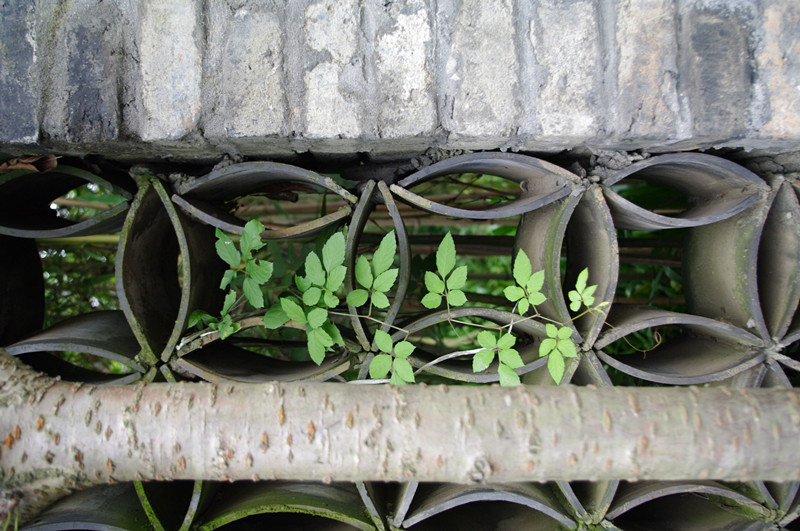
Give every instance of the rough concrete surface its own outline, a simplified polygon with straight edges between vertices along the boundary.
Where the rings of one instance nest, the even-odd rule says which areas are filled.
[[[110,0],[38,0],[34,2],[11,1],[0,4],[0,149],[10,152],[45,150],[136,158],[213,158],[223,156],[277,157],[303,153],[419,153],[431,147],[448,150],[497,149],[550,152],[574,148],[663,151],[728,146],[779,152],[800,148],[800,7],[795,0],[542,0],[293,0],[288,2],[240,0]]]

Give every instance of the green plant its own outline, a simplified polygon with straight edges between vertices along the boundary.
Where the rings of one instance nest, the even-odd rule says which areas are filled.
[[[382,381],[389,375],[389,382],[398,385],[415,382],[415,373],[408,359],[416,347],[408,338],[414,331],[390,325],[374,314],[374,309],[385,310],[390,306],[389,298],[398,278],[399,269],[393,266],[397,245],[396,236],[393,230],[383,236],[371,259],[360,254],[354,268],[355,288],[343,295],[351,311],[340,308],[343,284],[348,271],[345,262],[345,235],[341,232],[334,232],[325,242],[320,253],[308,251],[303,261],[303,275],[294,274],[294,287],[284,286],[281,294],[263,315],[264,328],[274,330],[291,321],[305,331],[309,356],[316,364],[321,364],[327,353],[345,345],[344,337],[331,316],[356,317],[377,325],[365,359],[369,359],[368,373],[373,380]],[[513,332],[514,324],[533,319],[545,320],[547,337],[540,342],[539,357],[548,357],[547,367],[554,381],[560,384],[565,370],[565,358],[577,358],[577,348],[572,338],[572,327],[541,315],[536,308],[548,299],[541,291],[544,281],[544,271],[533,272],[530,260],[521,249],[513,262],[513,284],[502,291],[520,318],[504,325],[479,325],[454,318],[450,309],[468,303],[463,288],[467,281],[468,266],[458,264],[453,236],[448,231],[438,245],[435,255],[435,271],[424,271],[424,284],[427,291],[420,302],[428,309],[437,309],[445,302],[446,311],[440,322],[482,327],[476,338],[479,348],[455,352],[439,357],[418,370],[455,357],[472,356],[472,370],[477,373],[487,370],[497,360],[498,381],[504,386],[516,385],[521,382],[515,371],[525,364],[515,347],[517,339]],[[199,309],[191,315],[189,326],[204,325],[219,332],[221,340],[240,330],[232,315],[233,309],[246,304],[257,310],[265,307],[264,286],[272,277],[273,265],[270,261],[258,258],[255,253],[267,245],[259,236],[264,229],[260,222],[253,220],[246,224],[238,244],[217,229],[216,252],[230,267],[223,275],[219,288],[228,290],[220,316],[214,317]],[[579,273],[575,288],[568,293],[573,313],[586,306],[576,318],[605,306],[605,302],[593,307],[596,285],[588,286],[588,268]],[[398,341],[393,340],[387,328],[392,328],[405,335]]]

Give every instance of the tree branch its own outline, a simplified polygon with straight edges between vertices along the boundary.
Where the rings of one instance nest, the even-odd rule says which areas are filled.
[[[326,481],[427,481],[461,483],[493,483],[559,480],[646,479],[797,480],[800,476],[800,396],[797,391],[780,389],[531,387],[365,386],[354,387],[332,383],[285,383],[261,384],[159,383],[101,387],[59,382],[32,371],[0,349],[0,440],[5,440],[0,459],[0,518],[15,506],[24,520],[70,490],[97,483],[137,480],[180,480],[288,479]]]

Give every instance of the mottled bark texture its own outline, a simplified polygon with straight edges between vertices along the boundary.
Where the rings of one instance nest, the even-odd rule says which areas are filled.
[[[413,385],[402,387],[309,383],[215,385],[208,383],[146,384],[100,387],[59,382],[30,370],[0,350],[1,515],[15,506],[25,519],[65,492],[103,481],[202,479],[206,480],[283,479],[330,481],[378,480],[383,481],[489,482],[493,483],[548,480],[655,479],[794,480],[800,478],[800,397],[796,390],[772,389],[736,390],[717,388],[463,387]]]

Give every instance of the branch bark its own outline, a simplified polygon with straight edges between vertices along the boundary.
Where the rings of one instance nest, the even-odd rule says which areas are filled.
[[[201,479],[205,480],[278,479],[329,481],[427,481],[459,483],[621,479],[698,479],[786,481],[800,479],[800,396],[797,391],[780,389],[531,387],[363,386],[329,383],[235,384],[185,383],[100,387],[59,382],[29,369],[0,350],[0,519],[15,507],[24,520],[67,492],[96,483],[137,480]]]

